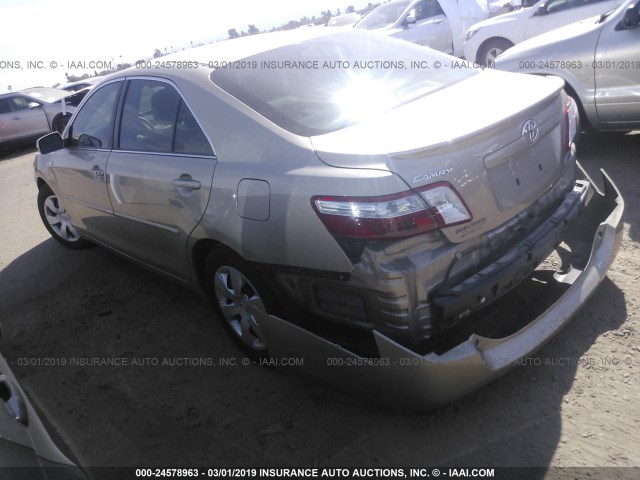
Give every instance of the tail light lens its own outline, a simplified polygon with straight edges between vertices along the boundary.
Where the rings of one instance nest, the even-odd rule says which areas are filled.
[[[565,124],[564,133],[564,143],[563,147],[565,151],[569,151],[573,141],[578,132],[579,126],[579,111],[576,102],[568,95],[566,104],[564,108],[564,120]]]
[[[434,230],[470,221],[472,217],[463,201],[450,183],[440,182],[416,190],[397,194],[375,197],[356,197],[316,196],[311,199],[312,207],[327,228],[333,235],[367,239],[392,239],[413,236]]]

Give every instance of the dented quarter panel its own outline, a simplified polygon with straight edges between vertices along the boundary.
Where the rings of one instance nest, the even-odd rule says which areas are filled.
[[[380,358],[364,358],[341,346],[279,318],[256,311],[269,343],[272,358],[304,358],[303,365],[288,368],[362,400],[379,403],[387,407],[424,410],[456,400],[505,373],[518,364],[518,360],[533,354],[554,336],[581,308],[603,279],[620,246],[622,239],[622,218],[624,203],[616,187],[604,172],[605,194],[595,194],[591,201],[596,203],[589,217],[582,220],[595,228],[589,260],[583,270],[570,272],[565,276],[556,275],[558,282],[570,283],[570,287],[545,311],[517,332],[504,338],[487,338],[476,334],[441,355],[434,353],[422,355],[397,343],[378,331],[373,332]]]

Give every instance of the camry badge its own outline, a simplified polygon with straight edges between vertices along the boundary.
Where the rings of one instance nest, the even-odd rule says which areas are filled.
[[[536,142],[539,136],[539,128],[535,120],[527,120],[524,124],[522,130],[522,136],[525,142],[529,144],[532,144]]]

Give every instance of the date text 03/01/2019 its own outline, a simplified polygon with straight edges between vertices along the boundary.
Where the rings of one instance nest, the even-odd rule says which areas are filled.
[[[441,476],[451,477],[495,478],[495,469],[489,468],[450,468],[442,470],[435,468],[415,468],[302,468],[238,468],[178,469],[167,468],[161,469],[135,469],[135,477],[168,477],[239,478],[250,479],[273,478],[368,478],[372,479],[385,478],[437,478]]]

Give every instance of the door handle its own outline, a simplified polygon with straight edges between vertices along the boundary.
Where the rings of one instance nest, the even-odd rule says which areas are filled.
[[[428,23],[435,24],[436,24],[436,25],[441,23],[445,20],[441,19],[435,19]]]
[[[197,190],[201,188],[201,184],[198,180],[193,180],[190,176],[186,175],[182,175],[181,177],[172,181],[173,184],[178,187],[193,190]]]
[[[96,165],[92,168],[91,172],[93,175],[95,180],[100,181],[104,181],[105,179],[105,172]]]

